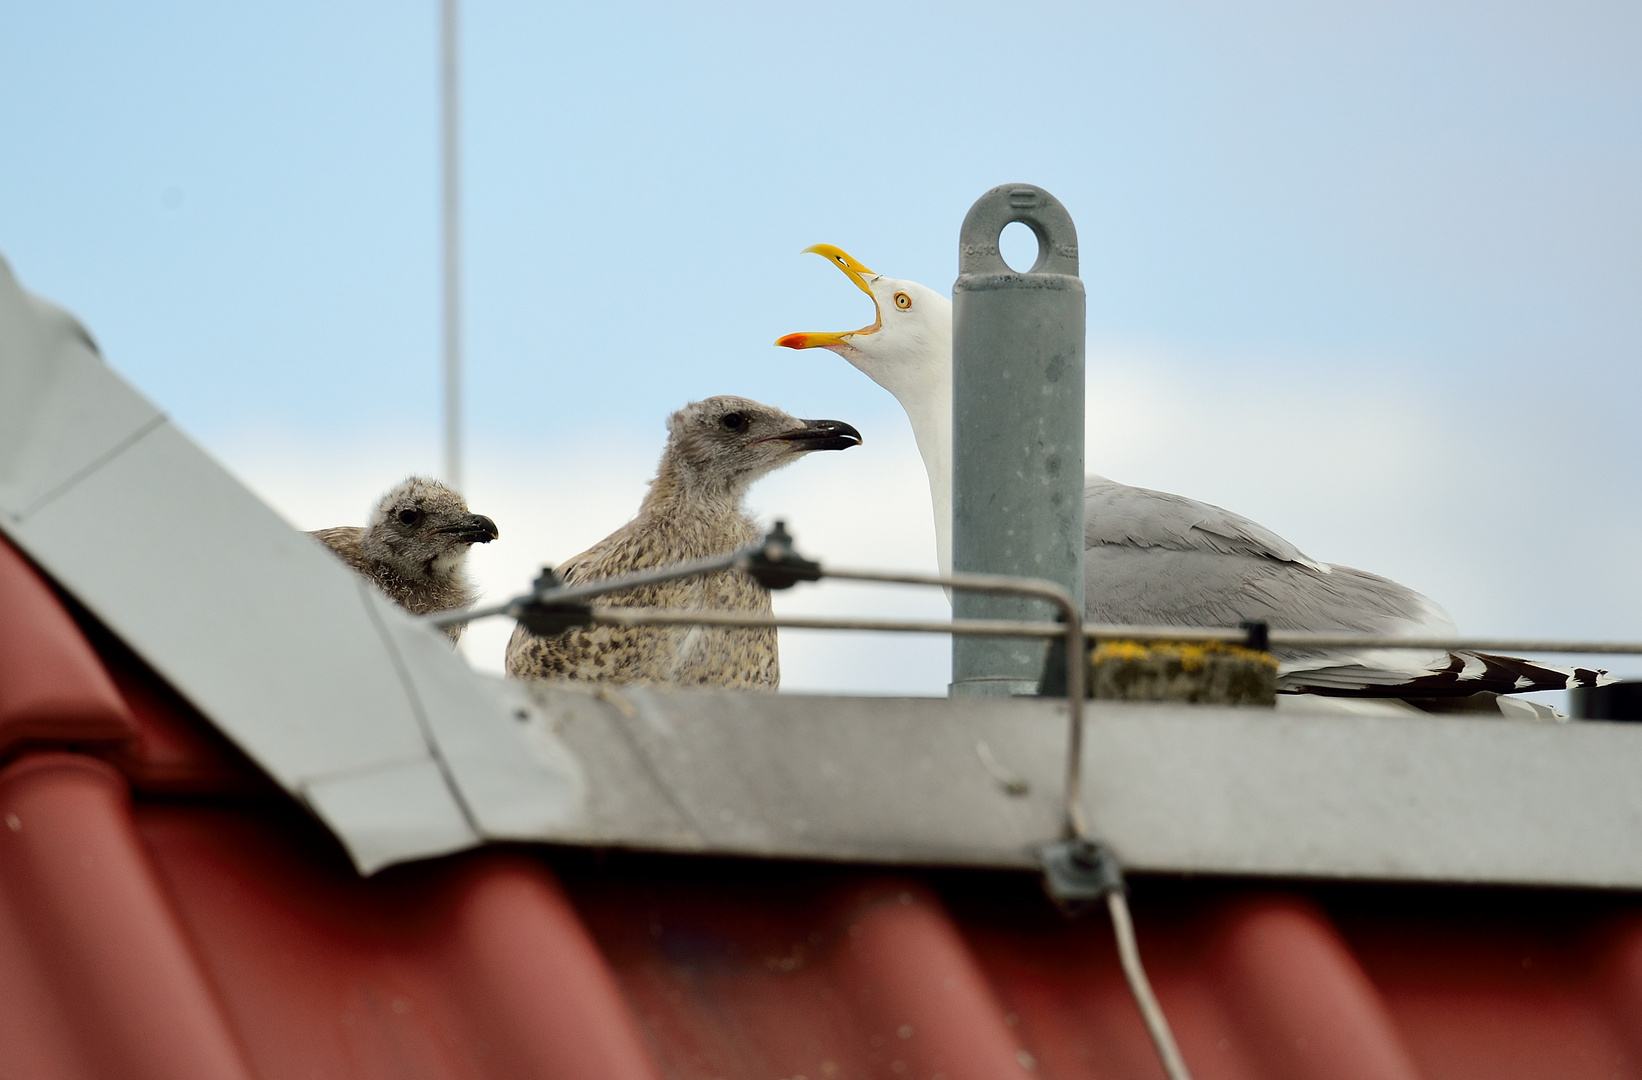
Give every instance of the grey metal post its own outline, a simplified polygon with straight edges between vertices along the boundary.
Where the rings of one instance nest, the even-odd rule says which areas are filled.
[[[440,13],[441,81],[441,229],[443,256],[442,270],[443,358],[445,481],[453,487],[462,487],[462,401],[461,350],[462,328],[460,295],[459,84],[458,0],[441,0]]]
[[[997,186],[977,200],[966,216],[960,233],[960,274],[953,288],[953,561],[954,571],[1019,575],[1052,580],[1076,598],[1083,598],[1084,355],[1085,293],[1078,272],[1076,230],[1066,208],[1048,192],[1029,184]],[[1041,640],[953,638],[953,695],[1028,695],[1035,692],[1048,647]],[[953,594],[954,615],[959,618],[1041,619],[1054,616],[1040,600],[960,593]],[[1037,262],[1024,274],[1011,270],[998,251],[1002,228],[1017,220],[1029,226],[1040,241]]]

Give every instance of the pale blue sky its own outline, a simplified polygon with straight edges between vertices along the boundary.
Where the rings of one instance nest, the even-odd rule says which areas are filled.
[[[833,358],[771,348],[779,333],[861,325],[866,299],[802,246],[835,242],[880,271],[949,288],[962,212],[993,183],[1035,181],[1058,195],[1078,222],[1088,294],[1091,378],[1149,378],[1153,450],[1091,447],[1091,468],[1226,503],[1287,533],[1317,556],[1401,576],[1444,601],[1470,630],[1642,632],[1642,572],[1633,568],[1642,466],[1642,8],[1619,4],[1110,5],[510,5],[473,0],[464,5],[467,354],[476,470],[489,447],[553,472],[611,437],[637,441],[650,461],[664,414],[694,396],[742,392],[804,415],[848,418],[868,433],[902,423],[890,399]],[[230,456],[244,438],[393,441],[436,463],[439,370],[435,3],[225,5],[62,3],[0,6],[0,249],[27,286],[76,310],[116,366],[208,445]],[[1426,440],[1397,483],[1365,491],[1359,504],[1280,483],[1298,464],[1376,459],[1411,429]],[[1247,431],[1246,478],[1227,472]]]

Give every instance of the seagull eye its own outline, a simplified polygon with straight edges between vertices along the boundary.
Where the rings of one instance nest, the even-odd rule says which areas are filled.
[[[417,526],[423,519],[424,515],[421,510],[413,509],[403,509],[397,515],[399,521],[406,526]]]
[[[906,292],[898,292],[894,294],[894,301],[897,308],[901,310],[909,310],[912,306],[912,299]]]
[[[746,425],[747,421],[743,414],[732,412],[724,415],[721,419],[721,424],[726,430],[734,432],[742,430]]]

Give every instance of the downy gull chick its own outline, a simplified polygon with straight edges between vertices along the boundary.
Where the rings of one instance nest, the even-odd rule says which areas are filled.
[[[846,449],[862,442],[857,429],[840,421],[796,419],[780,410],[742,397],[720,396],[689,404],[668,418],[669,437],[655,476],[634,520],[558,568],[566,584],[594,581],[733,551],[758,540],[760,529],[743,509],[743,499],[752,482],[812,451]],[[506,650],[506,672],[514,677],[627,683],[774,689],[780,684],[776,631],[706,627],[585,627],[551,637],[536,636],[521,625],[516,628]],[[593,602],[603,605],[698,609],[768,615],[772,610],[769,592],[739,570],[724,572],[611,594]]]
[[[424,615],[472,605],[476,594],[465,573],[466,556],[473,543],[488,543],[500,535],[494,522],[486,516],[470,513],[461,495],[438,481],[413,475],[381,497],[365,527],[344,526],[310,532],[340,558],[408,612]],[[465,623],[443,628],[453,642],[460,639]]]

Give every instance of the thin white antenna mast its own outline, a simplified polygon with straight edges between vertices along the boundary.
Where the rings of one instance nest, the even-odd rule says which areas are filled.
[[[441,0],[441,95],[442,243],[443,353],[445,482],[460,491],[462,476],[461,415],[462,411],[459,198],[458,0]]]

